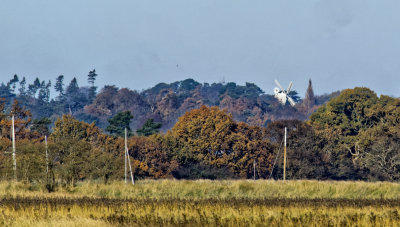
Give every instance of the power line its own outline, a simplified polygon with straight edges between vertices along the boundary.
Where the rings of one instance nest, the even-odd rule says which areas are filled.
[[[271,179],[273,173],[274,167],[279,156],[280,152],[280,150],[282,146],[284,140],[282,140],[278,150],[278,153],[276,157],[272,168],[271,171],[269,179]]]

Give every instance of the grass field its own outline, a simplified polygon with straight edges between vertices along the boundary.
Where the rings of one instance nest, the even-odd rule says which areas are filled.
[[[93,182],[82,182],[73,188],[59,189],[53,193],[47,193],[41,186],[20,183],[0,182],[0,225],[17,226],[107,226],[118,225],[141,226],[145,225],[152,226],[284,226],[391,226],[400,225],[400,184],[394,183],[343,182],[293,181],[284,182],[259,180],[255,181],[236,180],[216,181],[200,180],[196,181],[154,180],[143,180],[134,185],[126,185],[122,182],[116,182],[106,185]]]

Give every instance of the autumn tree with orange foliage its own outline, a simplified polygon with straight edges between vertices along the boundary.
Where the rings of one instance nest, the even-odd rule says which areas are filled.
[[[172,177],[172,172],[178,168],[178,162],[172,158],[170,154],[162,146],[162,141],[163,139],[161,135],[153,135],[149,137],[140,136],[138,137],[133,137],[129,138],[128,143],[129,154],[133,157],[132,162],[132,167],[134,171],[136,176],[140,178],[156,178],[154,179]]]
[[[33,140],[28,127],[31,121],[31,115],[30,111],[26,109],[15,100],[8,111],[3,100],[0,100],[0,152],[1,150],[0,158],[0,162],[3,179],[9,179],[13,175],[11,162],[12,164],[11,148],[12,144],[11,140],[12,136],[11,132],[12,124],[12,116],[14,116],[15,135],[17,142],[17,179],[28,179],[32,175],[40,175],[40,167],[35,169],[35,163],[40,162],[40,157],[37,156],[38,144],[36,140]]]
[[[247,178],[251,177],[253,173],[253,162],[256,161],[257,165],[257,175],[261,178],[265,178],[271,169],[273,154],[271,145],[269,141],[266,137],[266,132],[259,127],[249,126],[243,123],[238,123],[233,120],[232,116],[221,110],[217,107],[211,107],[201,106],[200,108],[187,112],[181,117],[173,128],[167,133],[166,137],[170,137],[174,139],[176,143],[174,147],[171,147],[173,155],[179,163],[182,169],[190,168],[194,165],[202,165],[211,168],[225,168],[236,177]]]

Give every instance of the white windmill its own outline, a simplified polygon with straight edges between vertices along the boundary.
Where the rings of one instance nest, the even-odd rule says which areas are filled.
[[[288,100],[291,106],[295,106],[296,103],[295,102],[289,95],[291,88],[293,84],[291,81],[290,83],[287,90],[284,90],[283,88],[277,80],[275,80],[275,82],[278,87],[275,87],[274,90],[274,94],[275,98],[277,98],[281,104],[285,105]]]

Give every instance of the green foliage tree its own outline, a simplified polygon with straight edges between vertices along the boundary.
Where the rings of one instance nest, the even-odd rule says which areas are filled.
[[[17,178],[18,180],[30,183],[46,183],[46,165],[44,152],[45,150],[44,144],[36,141],[35,142],[27,139],[21,141],[19,140],[17,144]],[[7,157],[9,158],[8,162],[11,163],[11,157]],[[9,172],[12,173],[10,165]]]
[[[48,118],[42,118],[40,119],[34,119],[32,122],[30,129],[32,133],[36,133],[40,136],[45,136],[43,135],[49,136],[50,132],[49,125],[51,124],[51,120]]]
[[[1,83],[0,88],[0,96],[1,98],[5,98],[8,102],[10,100],[8,99],[12,99],[15,95],[11,92],[11,90],[9,86],[4,84],[5,83]]]
[[[400,180],[400,159],[399,152],[400,132],[399,128],[400,120],[400,100],[392,97],[381,95],[376,104],[366,111],[366,116],[374,122],[374,126],[362,130],[359,134],[354,157],[355,164],[365,168],[368,174],[366,178],[370,180],[383,180],[396,181]]]
[[[69,85],[68,85],[64,96],[65,100],[63,100],[64,105],[65,103],[65,108],[70,114],[74,114],[80,110],[81,110],[85,107],[84,106],[88,104],[88,97],[86,92],[81,92],[76,79],[75,76],[71,81]]]
[[[28,87],[28,95],[31,97],[36,97],[36,94],[41,85],[41,83],[39,79],[40,78],[36,78],[33,83],[34,84],[29,84]]]
[[[329,174],[327,170],[326,153],[321,150],[324,141],[320,139],[311,126],[304,122],[297,120],[277,120],[267,125],[268,137],[271,141],[275,141],[274,146],[275,146],[276,162],[272,177],[275,179],[282,179],[283,175],[283,150],[284,128],[287,127],[287,164],[286,175],[288,179],[329,179]]]
[[[310,123],[325,142],[322,148],[329,155],[327,161],[327,168],[331,175],[330,178],[335,179],[367,179],[368,170],[363,167],[365,164],[361,157],[365,155],[360,149],[365,149],[369,143],[364,140],[362,134],[367,130],[371,128],[376,128],[376,126],[382,119],[380,115],[385,114],[381,107],[378,107],[380,100],[374,92],[367,88],[356,87],[356,88],[343,90],[340,95],[332,99],[325,105],[320,108],[310,116]],[[378,110],[383,112],[376,112]]]
[[[187,91],[191,91],[195,89],[198,85],[199,85],[201,84],[196,81],[192,79],[187,79],[182,81],[181,80],[180,87],[180,88]]]
[[[88,159],[90,152],[91,148],[89,143],[85,141],[70,138],[66,138],[59,141],[49,148],[50,152],[50,156],[53,162],[51,166],[54,167],[50,170],[55,172],[56,178],[61,179],[64,185],[69,185],[74,186],[77,181],[87,179],[90,173],[85,171],[87,167],[88,163]]]
[[[377,95],[374,92],[367,88],[361,88],[357,87],[353,89],[347,89],[341,92],[341,93],[338,97],[334,98],[316,112],[310,116],[310,122],[320,129],[328,126],[339,133],[339,135],[346,136],[356,136],[360,130],[373,126],[375,122],[366,115],[368,109],[370,109],[373,105],[377,103],[378,99]]]
[[[61,178],[65,185],[74,185],[78,180],[91,179],[97,179],[101,178],[106,182],[110,179],[120,179],[122,169],[118,163],[123,163],[122,156],[123,152],[115,152],[123,150],[123,141],[118,138],[113,138],[106,135],[97,128],[94,123],[90,124],[77,120],[70,115],[62,115],[64,116],[56,121],[54,127],[53,132],[50,137],[51,141],[49,148],[51,156],[51,169],[56,178]]]
[[[72,96],[76,94],[77,92],[78,94],[79,89],[78,82],[77,84],[77,79],[74,77],[71,81],[66,90],[66,94],[69,96]]]
[[[64,82],[64,75],[59,75],[56,80],[56,82],[54,86],[55,90],[60,94],[58,96],[61,98],[64,94],[64,85],[63,80]]]
[[[26,80],[24,76],[22,80],[21,80],[19,84],[19,88],[18,90],[20,95],[22,96],[26,95]]]
[[[111,134],[118,136],[124,136],[124,134],[125,128],[126,128],[128,132],[128,136],[132,135],[132,133],[130,127],[131,119],[133,119],[133,117],[130,111],[126,111],[118,113],[115,116],[109,119],[108,120],[109,124],[105,130]]]
[[[46,85],[45,81],[42,81],[40,86],[38,96],[38,100],[42,102],[47,103],[50,101],[50,92],[51,82],[50,79]]]
[[[91,86],[90,85],[89,92],[89,100],[91,101],[95,98],[96,94],[97,87],[95,86],[94,85],[96,78],[99,75],[97,74],[96,73],[95,69],[93,69],[93,70],[89,72],[88,77],[88,81]]]
[[[148,119],[141,128],[137,130],[137,134],[140,136],[149,136],[158,133],[160,128],[161,128],[162,125],[163,124],[154,122],[154,119]]]
[[[15,74],[11,80],[7,83],[7,86],[10,87],[10,90],[13,94],[15,91],[17,82],[19,82],[19,79],[17,75]]]
[[[96,73],[95,69],[91,70],[93,71],[89,71],[88,77],[88,81],[91,86],[94,87],[94,83],[96,79],[96,78],[98,75]]]
[[[57,178],[59,178],[63,181],[65,185],[74,185],[76,181],[84,179],[88,177],[89,173],[85,171],[89,155],[91,150],[90,141],[89,125],[83,122],[81,122],[75,119],[70,115],[63,115],[63,117],[56,120],[53,132],[50,138],[53,142],[51,147],[49,149],[53,168],[51,170],[55,172]]]

